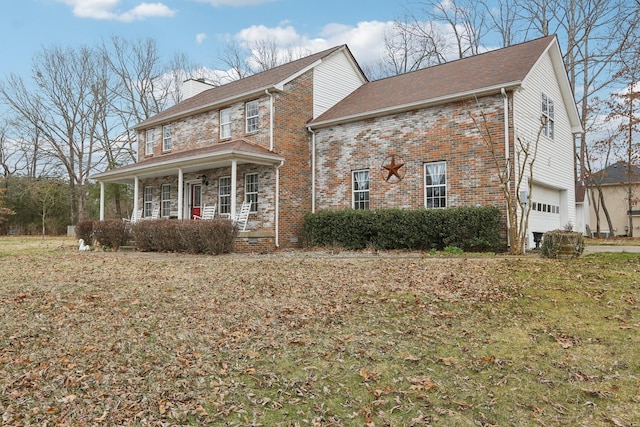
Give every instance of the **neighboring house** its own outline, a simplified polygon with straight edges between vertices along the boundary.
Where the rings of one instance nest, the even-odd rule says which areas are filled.
[[[346,46],[340,46],[222,86],[208,89],[137,125],[140,160],[135,164],[94,175],[99,182],[119,182],[135,184],[134,212],[143,207],[145,217],[160,205],[162,218],[192,218],[204,204],[216,203],[219,214],[233,217],[244,199],[253,202],[248,232],[241,233],[240,243],[292,248],[301,244],[303,220],[307,213],[326,209],[435,208],[486,205],[502,208],[506,224],[506,202],[499,185],[496,165],[478,127],[486,126],[494,140],[499,142],[498,162],[517,160],[517,140],[533,142],[541,135],[532,177],[525,179],[522,188],[515,189],[511,180],[512,191],[527,192],[529,178],[532,184],[530,231],[549,231],[576,222],[573,134],[582,130],[556,38],[551,36],[445,64],[369,83]],[[480,126],[471,117],[485,117]]]
[[[633,235],[636,237],[640,236],[640,167],[632,165],[630,171],[626,162],[620,161],[598,172],[592,174],[588,179],[590,193],[599,198],[597,186],[601,186],[604,202],[611,219],[614,230],[610,230],[600,200],[591,200],[590,219],[590,228],[593,236],[596,237],[597,229],[596,209],[598,210],[600,221],[600,231],[604,237],[623,236],[629,236],[629,218],[631,214],[633,221]],[[633,183],[631,198],[635,201],[633,210],[629,211],[629,182]]]

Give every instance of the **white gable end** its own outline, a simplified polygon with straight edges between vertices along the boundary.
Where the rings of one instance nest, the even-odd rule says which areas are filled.
[[[350,59],[344,49],[323,60],[314,70],[314,80],[313,85],[314,89],[313,100],[313,117],[314,119],[332,107],[360,86],[365,83],[364,79],[356,65]]]
[[[519,139],[532,147],[530,156],[533,156],[533,147],[538,137],[538,148],[531,177],[533,188],[530,198],[533,208],[530,218],[530,230],[543,232],[563,227],[568,224],[576,225],[575,200],[574,148],[573,134],[575,117],[574,111],[568,111],[567,106],[574,108],[573,100],[565,100],[564,80],[558,78],[549,49],[539,60],[524,80],[520,89],[515,91],[513,104],[514,114],[515,139],[513,143],[516,153],[519,148]],[[553,138],[540,132],[542,126],[543,108],[543,96],[553,104]],[[527,191],[528,179],[524,180],[520,191]],[[525,173],[529,173],[528,167]]]

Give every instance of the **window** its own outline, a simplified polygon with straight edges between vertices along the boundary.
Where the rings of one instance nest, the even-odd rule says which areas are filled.
[[[163,184],[161,194],[161,216],[165,218],[170,217],[171,201],[171,184]]]
[[[435,162],[433,163],[427,163],[424,165],[425,169],[425,208],[442,208],[446,207],[446,162]]]
[[[544,94],[542,94],[542,133],[552,139],[554,138],[554,102],[548,97]]]
[[[166,125],[164,126],[163,127],[163,151],[170,151],[172,148],[172,126],[170,125]]]
[[[353,172],[352,180],[353,196],[353,209],[369,209],[369,201],[370,197],[369,190],[370,185],[369,170],[359,170]]]
[[[220,110],[220,139],[231,137],[231,107],[226,109]]]
[[[258,130],[258,122],[259,106],[259,102],[257,100],[246,103],[245,107],[246,123],[246,132],[249,133],[254,132]]]
[[[231,177],[220,177],[219,180],[219,193],[218,207],[220,215],[227,214],[227,215],[231,213],[230,207],[231,197]]]
[[[258,173],[252,173],[245,175],[245,201],[251,201],[251,207],[250,212],[258,212]]]
[[[146,131],[145,152],[146,155],[151,155],[153,154],[155,133],[154,129],[150,129]]]
[[[151,187],[144,187],[143,194],[144,209],[143,216],[147,218],[152,216],[153,206],[153,188]]]

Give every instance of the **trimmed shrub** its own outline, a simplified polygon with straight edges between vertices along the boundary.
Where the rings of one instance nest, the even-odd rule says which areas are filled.
[[[83,239],[86,245],[92,245],[94,236],[93,234],[94,222],[93,220],[86,220],[80,222],[76,224],[75,229],[75,234],[78,239]]]
[[[347,249],[361,249],[371,246],[383,250],[401,249],[442,250],[448,246],[461,248],[466,251],[487,251],[496,250],[502,245],[500,212],[496,207],[468,207],[466,208],[406,210],[396,209],[384,209],[376,211],[362,210],[321,211],[317,213],[306,215],[304,225],[305,241],[308,246],[341,246]]]
[[[580,257],[579,256],[583,253],[585,245],[582,233],[560,230],[555,230],[544,233],[540,253],[542,257],[551,258],[555,259],[559,258],[563,259]]]
[[[108,247],[116,251],[129,240],[129,233],[126,224],[121,220],[105,220],[103,221],[94,221],[93,226],[93,237],[98,245],[105,247]]]
[[[196,254],[219,254],[232,252],[238,232],[237,228],[229,219],[216,219],[204,221],[147,220],[135,222],[132,226],[132,236],[139,250],[150,252],[184,252]]]

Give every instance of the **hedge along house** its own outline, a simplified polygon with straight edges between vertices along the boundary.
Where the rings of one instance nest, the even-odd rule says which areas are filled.
[[[248,231],[240,234],[240,241],[278,247],[300,246],[304,215],[324,209],[435,208],[483,205],[500,207],[506,213],[505,197],[500,188],[496,165],[473,116],[487,118],[482,124],[500,144],[498,160],[515,164],[516,140],[530,140],[542,132],[533,172],[518,189],[512,184],[512,192],[528,191],[529,179],[533,189],[527,196],[533,206],[529,230],[545,232],[575,221],[573,133],[581,131],[577,113],[556,38],[551,36],[472,57],[369,83],[346,46],[339,46],[197,94],[137,125],[139,162],[93,176],[100,182],[134,183],[134,211],[146,218],[158,209],[162,218],[192,219],[205,204],[217,204],[217,214],[233,218],[240,202],[252,201]],[[105,216],[102,196],[101,219]]]
[[[499,164],[511,162],[513,175],[510,184],[512,194],[520,193],[531,205],[527,238],[527,247],[534,245],[533,233],[559,229],[576,221],[573,134],[582,130],[556,37],[550,36],[506,48],[365,84],[308,124],[312,136],[313,190],[313,210],[325,209],[434,208],[469,206],[495,206],[503,210],[506,230],[507,212],[505,196],[501,190],[496,162],[481,132],[490,133],[498,148],[495,153]],[[520,188],[516,188],[518,165],[522,158],[519,141],[535,143],[539,141],[533,169],[526,168]]]
[[[306,125],[368,80],[345,45],[326,50],[216,88],[193,81],[188,89],[196,93],[187,99],[137,125],[138,145],[138,161],[134,164],[96,174],[93,178],[101,182],[129,183],[134,185],[134,215],[146,218],[159,211],[160,218],[190,219],[198,215],[203,206],[216,204],[216,216],[234,218],[242,201],[251,201],[251,211],[246,232],[240,233],[240,242],[270,247],[298,246],[301,241],[303,218],[311,209],[311,163],[310,140]],[[100,219],[104,219],[104,186],[101,185]]]

